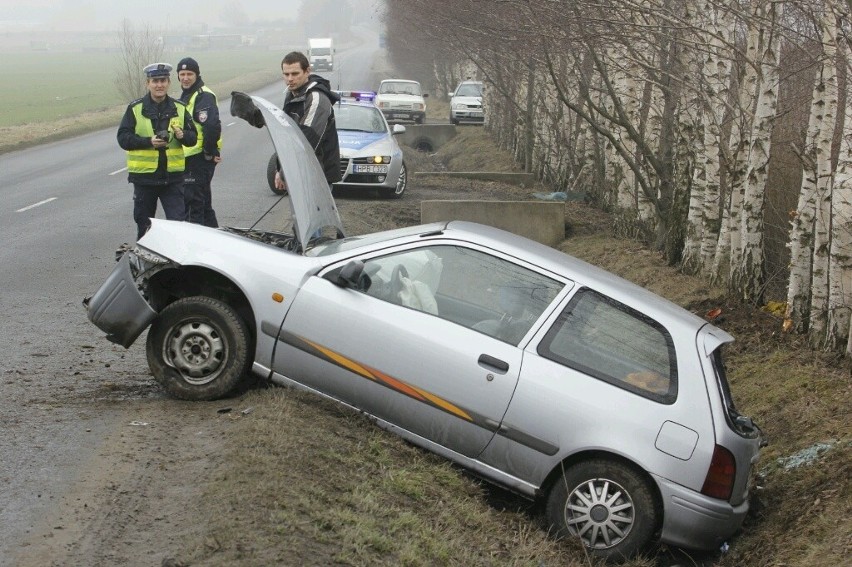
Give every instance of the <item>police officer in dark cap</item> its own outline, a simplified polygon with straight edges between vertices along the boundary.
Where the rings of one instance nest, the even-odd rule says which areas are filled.
[[[155,216],[158,198],[162,205],[167,220],[185,221],[185,207],[183,191],[183,181],[185,166],[184,147],[192,147],[197,142],[197,133],[191,116],[183,103],[168,96],[172,66],[167,63],[155,63],[145,67],[147,94],[129,104],[117,132],[118,145],[127,152],[128,181],[134,185],[134,205],[133,216],[137,226],[137,239],[141,238],[150,227],[150,219]]]
[[[212,204],[211,182],[217,165],[221,160],[221,126],[216,95],[204,83],[200,75],[200,69],[196,60],[189,56],[179,61],[176,69],[182,89],[180,100],[184,103],[195,121],[198,131],[198,139],[195,145],[183,148],[186,158],[186,173],[184,181],[184,192],[187,221],[212,227],[219,226]]]

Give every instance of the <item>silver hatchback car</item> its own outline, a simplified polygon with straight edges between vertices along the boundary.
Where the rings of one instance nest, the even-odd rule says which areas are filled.
[[[688,548],[713,549],[739,529],[748,509],[750,471],[758,457],[761,434],[750,419],[737,413],[726,380],[722,349],[733,337],[695,315],[631,283],[553,249],[501,230],[466,222],[451,221],[345,238],[334,202],[317,161],[295,125],[272,104],[255,97],[282,163],[294,220],[294,235],[157,220],[135,247],[123,254],[111,275],[93,296],[84,300],[90,318],[112,341],[129,347],[148,327],[147,355],[152,374],[173,397],[202,401],[227,396],[242,387],[252,374],[274,383],[308,390],[370,415],[380,426],[528,498],[541,500],[554,535],[580,539],[594,555],[610,559],[634,555],[656,541]]]

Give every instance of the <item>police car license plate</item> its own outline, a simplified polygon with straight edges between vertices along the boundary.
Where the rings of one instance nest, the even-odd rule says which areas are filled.
[[[388,165],[365,165],[355,164],[353,168],[354,173],[363,173],[382,174],[386,174],[388,171]]]

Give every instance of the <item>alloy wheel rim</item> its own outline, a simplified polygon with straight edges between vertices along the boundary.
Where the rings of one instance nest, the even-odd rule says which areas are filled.
[[[628,536],[635,522],[635,507],[629,494],[623,487],[609,479],[597,478],[585,481],[577,486],[570,492],[565,507],[565,521],[570,533],[580,538],[585,546],[592,549],[609,549],[619,544]]]

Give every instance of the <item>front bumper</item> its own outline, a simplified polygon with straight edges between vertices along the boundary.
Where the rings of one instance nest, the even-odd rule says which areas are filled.
[[[481,110],[451,110],[451,120],[463,121],[480,122],[484,122],[484,112]]]
[[[653,476],[660,490],[664,511],[664,519],[661,536],[661,542],[685,548],[708,550],[718,549],[720,545],[737,532],[741,527],[749,508],[747,496],[739,506],[733,506],[728,502],[708,497],[658,476]]]
[[[388,122],[396,120],[421,121],[425,118],[425,111],[420,111],[397,109],[383,109],[381,110]]]
[[[83,300],[83,304],[87,311],[89,320],[107,334],[107,339],[128,349],[158,314],[150,306],[137,285],[130,266],[130,253],[125,253],[110,275],[93,296]]]
[[[341,172],[342,180],[334,183],[334,187],[347,186],[355,186],[385,188],[395,188],[398,182],[402,165],[402,156],[394,157],[387,168],[388,172],[383,174],[375,173],[354,173],[354,167],[356,158],[351,158],[341,157]]]

